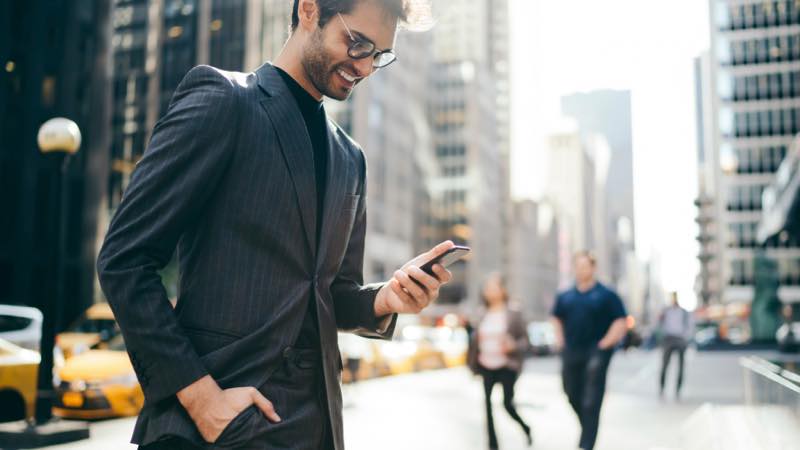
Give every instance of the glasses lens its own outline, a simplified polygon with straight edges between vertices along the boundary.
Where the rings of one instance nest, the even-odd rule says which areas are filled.
[[[348,52],[349,56],[355,59],[362,59],[372,55],[375,48],[373,44],[363,41],[356,41],[349,47]]]
[[[377,55],[372,65],[376,68],[381,68],[385,67],[390,64],[396,60],[396,55],[390,52],[381,53]]]

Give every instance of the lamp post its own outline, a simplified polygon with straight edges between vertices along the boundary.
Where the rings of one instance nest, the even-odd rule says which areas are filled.
[[[47,275],[52,280],[53,288],[46,292],[42,305],[43,318],[40,349],[40,362],[38,372],[36,404],[34,422],[24,421],[0,425],[0,448],[35,448],[80,440],[89,438],[89,429],[87,423],[52,420],[52,409],[55,392],[53,384],[53,358],[56,328],[64,301],[63,294],[63,263],[65,248],[66,187],[63,181],[70,156],[77,152],[81,144],[81,133],[76,123],[66,118],[55,118],[47,121],[40,127],[37,137],[37,143],[41,152],[53,165],[53,180],[50,197],[52,201],[56,219],[52,238],[53,248],[48,256],[49,262]]]
[[[52,417],[52,409],[54,393],[53,382],[53,355],[56,327],[60,318],[63,302],[63,272],[65,221],[65,206],[66,200],[64,178],[69,158],[79,150],[81,143],[81,133],[76,123],[66,118],[53,118],[44,123],[40,128],[37,137],[37,145],[44,156],[53,160],[54,167],[52,197],[55,206],[51,210],[55,212],[55,231],[52,241],[55,245],[50,264],[50,275],[53,281],[55,294],[52,298],[46,297],[42,305],[44,317],[40,349],[41,353],[41,360],[38,373],[38,392],[36,404],[35,419],[37,424],[47,423]]]

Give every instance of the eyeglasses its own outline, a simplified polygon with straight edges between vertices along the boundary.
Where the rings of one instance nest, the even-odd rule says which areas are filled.
[[[376,69],[381,69],[396,61],[397,58],[391,49],[379,51],[377,51],[374,43],[368,40],[355,38],[340,13],[337,14],[345,28],[352,42],[348,49],[348,56],[357,60],[363,59],[372,56],[373,60],[372,66]]]

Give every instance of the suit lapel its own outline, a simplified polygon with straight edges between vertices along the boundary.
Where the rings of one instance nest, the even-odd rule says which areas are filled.
[[[278,137],[279,145],[288,168],[295,190],[305,232],[311,253],[316,260],[317,244],[316,240],[317,200],[314,165],[312,146],[304,121],[294,98],[280,75],[272,65],[267,63],[263,65],[256,71],[259,84],[266,93],[268,97],[261,100],[261,104],[267,113]]]
[[[332,122],[328,119],[328,161],[326,181],[326,193],[324,201],[320,242],[320,251],[323,252],[319,260],[324,261],[331,233],[335,228],[335,221],[338,216],[336,212],[341,210],[345,196],[348,183],[346,182],[352,175],[349,171],[350,166],[347,162],[344,147]]]

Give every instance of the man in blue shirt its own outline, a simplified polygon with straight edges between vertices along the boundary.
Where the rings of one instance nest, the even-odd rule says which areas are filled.
[[[558,295],[552,312],[557,345],[562,351],[562,378],[564,390],[572,407],[579,418],[582,430],[578,447],[584,450],[593,450],[598,431],[600,411],[605,390],[606,373],[615,347],[624,337],[627,330],[625,309],[618,295],[595,280],[596,261],[592,254],[584,251],[574,255],[576,286]]]

